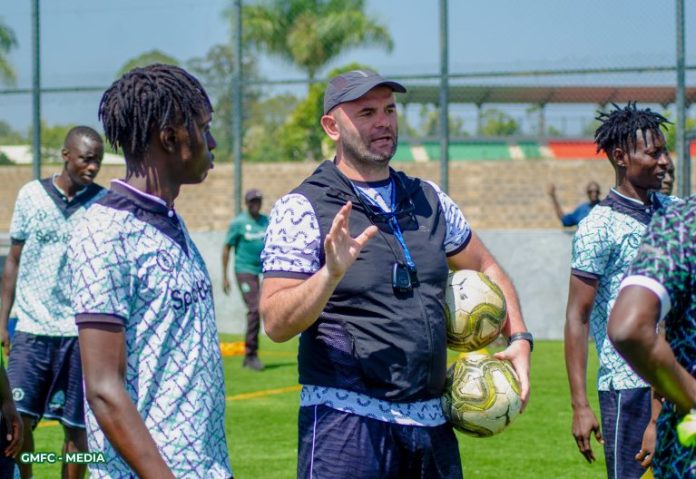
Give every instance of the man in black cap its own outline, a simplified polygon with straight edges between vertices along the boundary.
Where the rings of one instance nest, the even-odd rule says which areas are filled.
[[[247,327],[245,341],[245,357],[243,366],[260,372],[264,367],[258,356],[258,335],[260,326],[259,303],[259,277],[261,273],[260,255],[264,245],[264,237],[268,222],[268,217],[260,213],[262,202],[262,193],[257,189],[250,189],[245,194],[245,203],[248,210],[240,214],[230,223],[223,248],[222,262],[223,278],[223,291],[227,296],[231,290],[227,272],[231,247],[235,249],[235,263],[234,267],[237,283],[243,299],[247,308]]]
[[[404,86],[370,71],[356,70],[331,79],[325,93],[321,127],[336,144],[335,159],[321,164],[300,186],[274,204],[262,258],[264,274],[260,305],[266,331],[273,341],[285,341],[301,333],[298,358],[299,378],[302,388],[299,418],[298,478],[462,477],[461,462],[453,429],[444,419],[440,402],[446,375],[446,337],[443,298],[449,269],[472,269],[484,272],[500,285],[508,302],[509,319],[503,332],[509,339],[509,347],[497,356],[511,361],[520,378],[523,404],[529,395],[529,358],[533,341],[524,324],[515,291],[509,279],[468,224],[458,206],[433,183],[407,176],[388,167],[397,147],[398,128],[394,92],[406,92]]]

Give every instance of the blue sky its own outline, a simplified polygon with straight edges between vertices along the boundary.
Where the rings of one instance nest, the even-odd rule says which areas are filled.
[[[518,0],[450,0],[450,73],[462,73],[476,71],[627,66],[669,66],[675,64],[675,1],[621,0],[536,0],[523,2]],[[115,72],[129,59],[151,49],[159,49],[183,61],[203,55],[212,45],[228,41],[231,35],[221,12],[233,2],[226,0],[123,0],[116,2],[88,0],[53,0],[42,2],[42,82],[45,87],[68,86],[106,86],[114,80]],[[366,0],[367,11],[388,26],[396,45],[391,53],[376,49],[354,49],[330,64],[327,69],[353,61],[369,64],[388,75],[433,74],[439,72],[438,0]],[[18,75],[17,87],[29,87],[31,83],[31,1],[3,0],[0,4],[0,18],[16,31],[20,46],[8,56]],[[43,116],[50,123],[84,123],[97,127],[96,108],[99,94],[76,94],[44,95]],[[642,83],[674,84],[674,75],[639,75],[547,78],[531,80],[506,79],[497,83],[572,84]],[[27,95],[0,95],[0,118],[22,131],[28,127],[31,117],[31,98]],[[549,121],[577,129],[592,107],[588,106],[549,108]],[[303,78],[301,72],[275,59],[260,58],[261,73],[271,79]],[[696,29],[688,30],[689,20],[696,25],[696,2],[687,2],[687,64],[696,64]],[[452,108],[470,128],[474,111],[469,105]],[[507,106],[507,111],[523,120],[526,106]],[[491,80],[472,80],[480,85]],[[691,85],[696,76],[689,74]]]

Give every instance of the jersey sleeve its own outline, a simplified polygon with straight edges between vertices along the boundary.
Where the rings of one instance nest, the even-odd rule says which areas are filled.
[[[30,210],[32,203],[29,198],[27,186],[20,189],[14,208],[10,228],[10,238],[13,243],[20,243],[25,242],[29,235],[29,221],[31,217]]]
[[[565,227],[576,226],[588,213],[588,209],[586,204],[582,204],[577,207],[570,213],[563,215],[561,219],[562,225]]]
[[[130,306],[135,293],[136,277],[133,264],[127,256],[124,238],[117,233],[102,230],[98,222],[89,222],[84,219],[76,228],[68,248],[68,260],[72,290],[72,306],[78,322],[88,315],[93,318],[103,317],[109,322],[113,322],[113,317],[122,318],[125,323],[130,315]]]
[[[427,181],[437,192],[440,204],[444,213],[447,227],[444,245],[447,256],[453,256],[465,248],[468,244],[472,236],[472,232],[470,226],[463,213],[456,203],[432,181]]]
[[[316,215],[309,201],[303,196],[299,194],[289,194],[279,199],[275,204],[269,216],[269,223],[265,236],[265,244],[261,256],[264,277],[274,277],[305,278],[310,276],[320,269],[321,236]]]
[[[225,244],[232,247],[236,248],[240,238],[239,222],[235,218],[230,224],[227,231],[225,239]]]
[[[687,297],[692,272],[689,263],[689,256],[694,253],[688,251],[692,240],[688,224],[693,225],[694,217],[686,218],[680,205],[675,205],[655,214],[647,230],[637,254],[622,283],[621,288],[631,285],[637,285],[645,287],[653,291],[659,299],[661,304],[661,320],[673,308],[683,309]]]
[[[581,221],[573,239],[571,262],[572,275],[593,279],[597,279],[603,276],[611,256],[613,245],[611,238],[611,224],[606,214],[595,211]]]

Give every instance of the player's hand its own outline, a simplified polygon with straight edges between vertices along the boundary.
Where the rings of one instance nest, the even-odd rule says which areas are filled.
[[[552,183],[547,186],[547,194],[552,197],[554,197],[556,194],[556,188],[554,184]]]
[[[6,421],[7,429],[7,440],[10,442],[4,451],[5,456],[14,457],[21,451],[23,440],[23,425],[22,420],[16,409],[14,402],[10,398],[2,403],[2,420]]]
[[[8,357],[10,352],[10,339],[9,332],[7,328],[1,328],[0,331],[0,339],[5,357]]]
[[[355,238],[351,237],[349,226],[349,219],[352,208],[352,202],[347,202],[339,211],[334,218],[331,228],[324,241],[325,257],[325,264],[330,277],[333,281],[339,281],[348,269],[356,260],[360,252],[367,242],[377,234],[378,230],[376,226],[372,225],[367,228]]]
[[[497,359],[510,361],[520,381],[520,397],[522,404],[520,412],[523,412],[529,399],[530,389],[530,352],[531,347],[528,341],[522,340],[512,342],[505,350],[493,355]]]
[[[223,287],[222,285],[223,292],[225,295],[229,295],[230,289],[231,289],[229,280],[226,276],[224,277],[223,278]]]
[[[635,459],[640,463],[642,467],[646,468],[651,465],[654,453],[656,442],[656,423],[651,420],[646,428],[644,432],[640,451],[636,454]]]
[[[575,409],[573,413],[573,418],[572,433],[576,441],[580,453],[584,456],[589,464],[596,460],[591,445],[591,435],[594,434],[595,438],[600,444],[605,444],[601,432],[599,423],[592,409],[588,406],[583,406]]]

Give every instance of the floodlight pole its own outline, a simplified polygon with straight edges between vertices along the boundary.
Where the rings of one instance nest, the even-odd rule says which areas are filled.
[[[679,160],[679,176],[678,180],[679,188],[679,195],[684,198],[690,194],[691,186],[691,162],[689,148],[685,136],[685,129],[686,125],[685,116],[686,111],[685,104],[685,39],[684,0],[676,0],[676,37],[677,41],[676,50],[676,58],[677,62],[676,67],[677,79],[676,102],[677,117],[676,128],[676,153]]]
[[[32,96],[33,118],[33,136],[32,140],[33,154],[33,178],[38,180],[41,176],[41,92],[40,69],[40,7],[39,0],[33,0],[32,5],[32,38],[33,56],[32,61],[33,65],[32,78]]]
[[[232,30],[234,50],[234,70],[232,87],[233,107],[233,133],[234,139],[233,144],[234,166],[234,205],[235,214],[238,215],[242,209],[242,137],[243,133],[242,122],[242,118],[243,114],[242,109],[242,0],[234,0],[233,11],[234,24]]]
[[[448,193],[448,167],[449,159],[448,155],[449,133],[448,109],[449,101],[448,64],[448,4],[447,0],[440,0],[440,13],[439,17],[440,21],[440,90],[439,101],[440,151],[440,187],[446,193]]]

